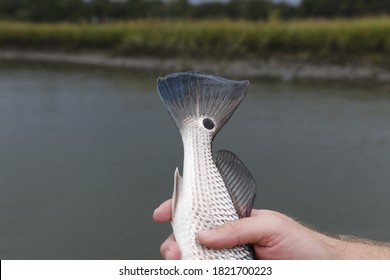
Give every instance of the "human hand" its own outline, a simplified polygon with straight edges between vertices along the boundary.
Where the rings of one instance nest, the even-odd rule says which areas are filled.
[[[170,234],[170,235],[162,244],[160,248],[160,252],[163,258],[167,260],[177,260],[181,258],[181,254],[180,249],[175,239],[173,234]],[[157,208],[155,210],[153,214],[153,219],[157,222],[170,222],[172,219],[172,200],[170,199],[163,203]]]
[[[336,244],[337,240],[312,230],[304,226],[292,219],[280,213],[267,210],[253,210],[250,217],[245,218],[230,222],[210,230],[201,231],[197,235],[199,242],[207,247],[215,249],[231,248],[237,245],[249,244],[253,244],[256,259],[329,259],[336,258],[332,249]],[[180,259],[181,253],[172,233],[161,246],[160,250],[162,255],[166,259]],[[171,199],[163,203],[154,211],[153,216],[154,220],[158,222],[168,222],[172,219],[171,210]]]

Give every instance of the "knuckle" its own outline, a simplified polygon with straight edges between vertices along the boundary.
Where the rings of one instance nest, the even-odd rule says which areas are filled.
[[[224,226],[225,230],[229,231],[230,232],[235,232],[238,228],[237,224],[238,224],[239,221],[233,221],[231,222],[227,222]]]
[[[237,220],[235,221],[227,222],[224,227],[225,227],[225,233],[228,239],[230,239],[229,245],[231,245],[228,247],[232,247],[237,245],[242,244],[242,235],[243,221],[241,220]]]

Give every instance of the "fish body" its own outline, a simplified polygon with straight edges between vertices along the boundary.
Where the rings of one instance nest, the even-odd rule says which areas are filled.
[[[196,240],[196,233],[202,230],[213,228],[219,225],[250,215],[256,193],[256,186],[253,178],[243,163],[232,153],[228,151],[219,151],[214,158],[212,151],[212,142],[215,136],[231,116],[245,97],[249,82],[237,82],[197,72],[188,72],[184,73],[174,73],[158,80],[158,91],[162,100],[175,122],[180,132],[184,148],[183,177],[181,177],[177,167],[175,171],[172,210],[172,225],[174,234],[182,254],[182,259],[253,259],[253,251],[249,245],[238,246],[229,249],[215,250],[204,247]]]

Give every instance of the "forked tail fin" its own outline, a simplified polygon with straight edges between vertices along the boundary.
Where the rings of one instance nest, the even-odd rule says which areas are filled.
[[[245,97],[249,85],[249,81],[234,81],[219,77],[197,72],[183,72],[181,73],[174,73],[158,79],[158,92],[164,104],[180,130],[183,126],[186,119],[191,118],[197,119],[203,117],[207,123],[203,122],[205,127],[210,126],[214,131],[213,135],[214,137],[232,115]]]

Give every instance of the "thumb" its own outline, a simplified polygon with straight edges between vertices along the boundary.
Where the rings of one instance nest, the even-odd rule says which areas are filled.
[[[266,233],[263,229],[263,226],[257,220],[257,216],[244,218],[226,223],[213,229],[200,231],[197,235],[198,241],[205,246],[211,248],[216,249],[231,248],[237,245],[250,244],[259,242],[263,238]]]

